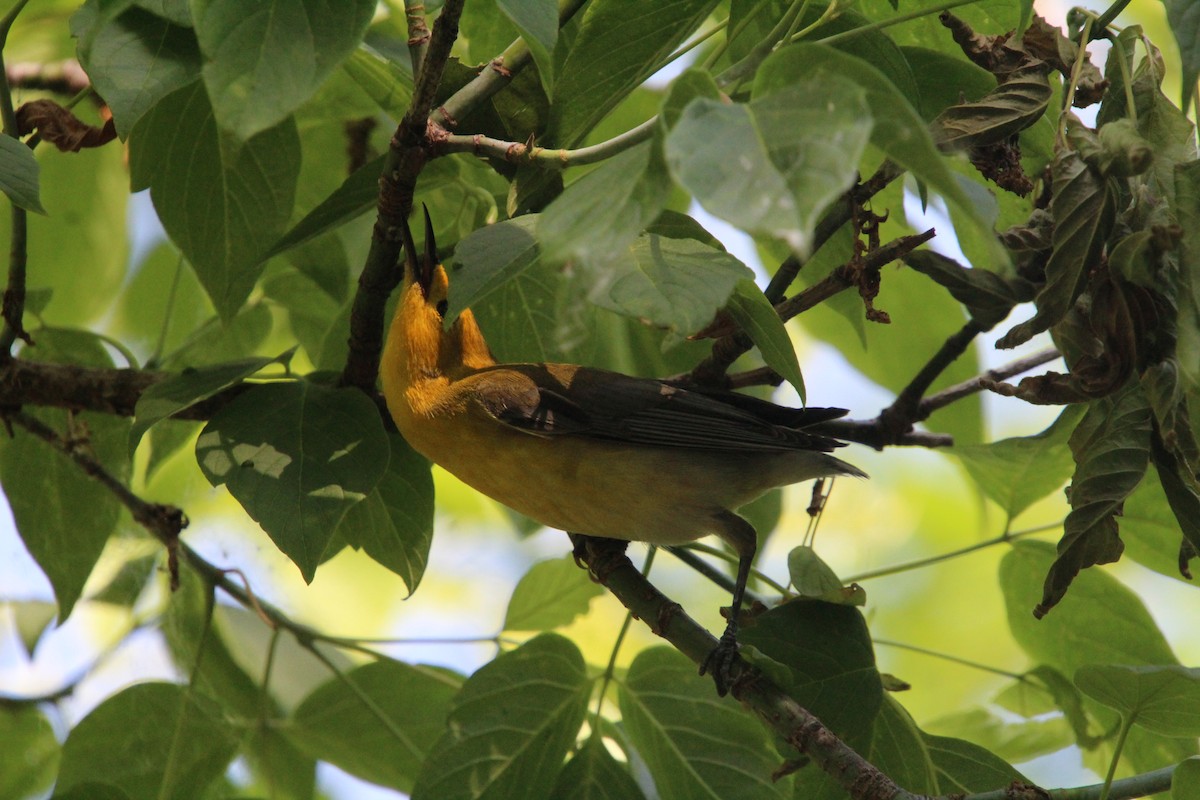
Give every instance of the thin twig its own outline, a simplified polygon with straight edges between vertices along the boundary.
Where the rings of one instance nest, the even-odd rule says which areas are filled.
[[[405,13],[408,36],[407,44],[409,49],[412,72],[415,81],[419,74],[427,52],[431,35],[425,19],[425,6],[423,0],[405,0]]]
[[[518,163],[532,163],[547,167],[560,168],[596,163],[650,139],[659,123],[656,115],[633,128],[603,142],[572,150],[539,147],[531,142],[525,143],[501,140],[479,134],[471,135],[455,135],[436,131],[431,134],[434,155],[462,152]]]
[[[27,211],[11,200],[11,226],[8,280],[0,306],[0,314],[3,318],[3,328],[0,332],[0,359],[10,358],[13,344],[19,338],[30,344],[31,340],[23,326],[23,317],[26,294],[27,248]],[[9,34],[16,19],[29,0],[19,0],[0,20],[0,120],[3,124],[3,134],[19,140],[19,132],[3,54]]]
[[[921,401],[915,421],[921,421],[937,410],[965,397],[988,388],[989,384],[1005,380],[1050,362],[1061,356],[1056,348],[1048,348],[1014,361],[1008,364],[988,371],[980,375],[931,395]]]
[[[959,330],[950,336],[899,394],[891,405],[881,411],[878,419],[883,433],[896,436],[909,432],[919,417],[921,399],[937,377],[966,351],[975,338],[987,329],[971,318]]]
[[[431,121],[438,126],[453,130],[459,122],[473,110],[509,85],[515,75],[532,62],[532,55],[528,47],[522,39],[516,39],[500,54],[489,62],[477,77],[457,91],[431,115]],[[561,0],[559,4],[559,24],[561,29],[582,7],[587,0]]]

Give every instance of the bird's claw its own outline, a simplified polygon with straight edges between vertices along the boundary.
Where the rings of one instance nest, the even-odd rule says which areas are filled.
[[[735,666],[739,661],[739,648],[736,637],[736,630],[731,625],[722,635],[717,645],[708,655],[702,663],[699,670],[699,675],[712,674],[718,695],[723,697],[729,692],[733,685],[737,676]]]

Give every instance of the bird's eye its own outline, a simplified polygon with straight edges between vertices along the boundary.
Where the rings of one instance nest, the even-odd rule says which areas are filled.
[[[446,312],[448,307],[448,304],[446,300],[442,300],[437,303],[436,308],[437,313],[440,318],[444,318]]]

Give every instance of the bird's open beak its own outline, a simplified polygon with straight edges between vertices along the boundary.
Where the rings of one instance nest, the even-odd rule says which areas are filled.
[[[437,264],[437,251],[431,219],[427,207],[424,211],[425,223],[425,250],[423,257],[418,256],[410,227],[406,219],[402,221],[401,231],[405,262],[405,268],[411,271],[417,284],[421,287],[423,294],[428,295],[432,279],[434,269]]]

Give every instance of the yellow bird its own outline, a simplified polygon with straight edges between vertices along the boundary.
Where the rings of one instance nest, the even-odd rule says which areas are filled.
[[[713,534],[730,544],[739,560],[728,625],[719,646],[700,669],[712,668],[720,693],[727,691],[726,675],[736,652],[737,619],[757,540],[754,528],[734,511],[773,487],[831,475],[866,476],[859,469],[827,453],[844,443],[800,429],[845,414],[844,409],[793,409],[732,392],[685,389],[668,383],[570,364],[496,362],[470,310],[464,310],[447,329],[444,324],[449,278],[437,259],[432,226],[426,210],[424,258],[417,255],[407,223],[402,227],[405,261],[401,292],[381,359],[381,381],[388,408],[401,434],[416,450],[480,492],[548,527],[605,538],[673,546]]]

